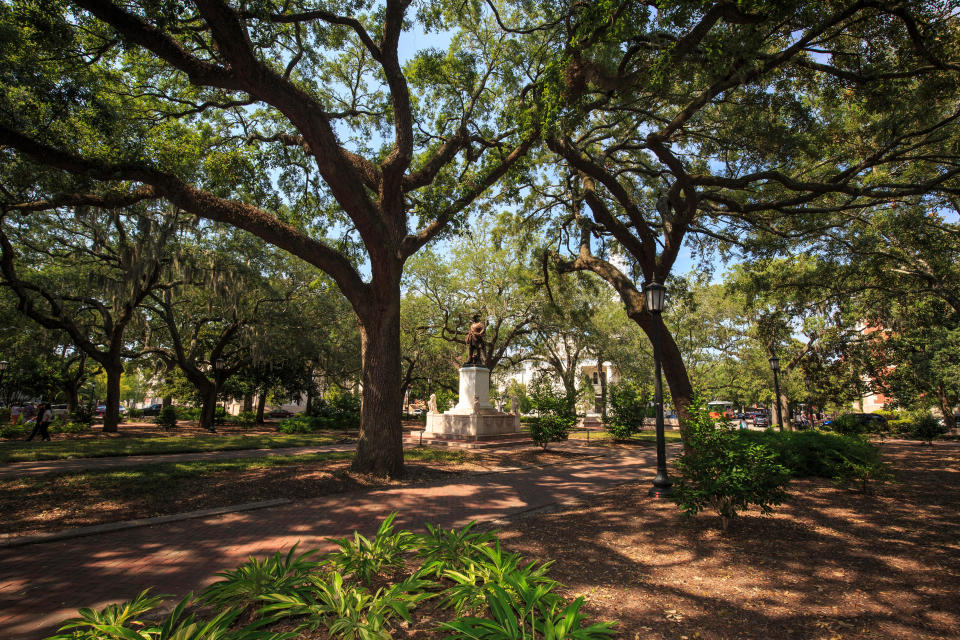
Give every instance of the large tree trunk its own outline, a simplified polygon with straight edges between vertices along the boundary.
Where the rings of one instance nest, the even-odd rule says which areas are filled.
[[[948,397],[944,385],[940,384],[937,388],[937,393],[938,403],[943,416],[943,423],[945,428],[952,431],[955,427],[955,421],[953,411],[953,406]]]
[[[264,423],[265,404],[266,396],[266,391],[262,390],[258,395],[257,399],[256,418],[258,424]]]
[[[401,420],[401,361],[399,349],[400,341],[400,293],[398,268],[397,278],[391,285],[378,288],[378,294],[362,315],[358,314],[360,328],[362,368],[361,424],[356,453],[352,465],[353,471],[397,478],[404,475]]]
[[[252,412],[253,408],[253,393],[246,393],[243,398],[243,412]]]
[[[106,433],[118,433],[119,415],[120,391],[121,379],[123,372],[123,365],[122,360],[118,355],[103,365],[107,378],[106,400],[102,431]]]
[[[200,389],[202,397],[202,407],[199,426],[211,431],[215,431],[215,415],[217,400],[217,389],[215,384],[208,384],[205,387]]]
[[[603,365],[603,352],[597,354],[597,365],[599,381],[601,389],[601,416],[604,422],[606,422],[607,414],[607,374],[606,369]]]

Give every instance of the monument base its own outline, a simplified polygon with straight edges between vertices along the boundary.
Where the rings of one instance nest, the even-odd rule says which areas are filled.
[[[423,437],[429,439],[456,439],[474,441],[493,439],[520,434],[520,415],[498,411],[489,403],[489,370],[484,367],[466,366],[460,369],[460,395],[458,403],[454,408],[444,413],[428,413]]]

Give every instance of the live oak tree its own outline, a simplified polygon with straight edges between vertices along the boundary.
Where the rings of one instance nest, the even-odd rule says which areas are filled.
[[[533,20],[524,12],[500,12],[506,29],[518,32],[547,31],[553,34],[555,58],[541,93],[540,128],[548,148],[567,168],[542,173],[532,211],[555,211],[554,226],[565,231],[569,252],[559,251],[558,262],[565,269],[593,271],[616,287],[631,318],[649,334],[656,318],[645,309],[639,285],[646,281],[666,281],[685,242],[723,253],[736,248],[774,252],[792,248],[791,240],[845,225],[850,214],[894,199],[918,195],[955,193],[960,172],[956,154],[959,54],[956,9],[951,2],[796,2],[637,2],[553,3]],[[692,386],[673,336],[661,326],[665,378],[680,410],[689,400]],[[614,252],[626,258],[625,269],[608,259]]]
[[[387,475],[402,475],[399,328],[401,274],[408,258],[447,229],[478,196],[504,175],[530,145],[530,135],[500,114],[513,105],[537,64],[529,61],[517,72],[518,47],[492,30],[489,16],[477,3],[425,2],[411,15],[412,0],[304,2],[198,0],[192,4],[79,0],[54,3],[13,2],[0,7],[0,140],[7,177],[41,165],[52,173],[31,195],[64,205],[95,199],[103,205],[128,199],[163,199],[198,217],[231,224],[299,257],[330,276],[350,302],[360,326],[363,399],[361,432],[353,469]],[[425,50],[405,63],[400,48],[414,26],[451,35],[449,51]]]
[[[120,387],[125,358],[137,356],[128,349],[129,330],[142,324],[142,304],[148,296],[173,286],[176,276],[171,269],[172,258],[170,242],[183,223],[181,218],[142,204],[121,210],[108,210],[84,207],[75,212],[47,211],[49,202],[37,202],[8,208],[0,224],[0,283],[16,295],[19,310],[42,327],[67,334],[75,349],[100,365],[106,374],[106,404],[103,426],[104,432],[116,432],[119,419]]]

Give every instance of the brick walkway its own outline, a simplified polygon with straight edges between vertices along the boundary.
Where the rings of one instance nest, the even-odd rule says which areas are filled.
[[[471,520],[496,520],[580,497],[639,477],[653,479],[655,463],[654,449],[646,448],[603,450],[607,455],[570,464],[465,477],[450,483],[380,490],[362,494],[334,495],[284,506],[111,533],[105,535],[0,550],[0,627],[6,640],[36,639],[51,635],[62,621],[75,615],[77,607],[99,607],[132,597],[149,586],[153,593],[182,595],[197,590],[212,581],[214,573],[237,566],[250,555],[264,555],[301,541],[301,548],[329,547],[326,537],[347,535],[354,530],[371,534],[384,516],[397,509],[400,513],[398,524],[419,531],[426,521],[448,527],[464,525]]]

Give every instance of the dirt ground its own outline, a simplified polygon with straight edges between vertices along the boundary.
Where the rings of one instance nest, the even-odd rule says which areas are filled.
[[[77,527],[281,498],[297,500],[353,491],[366,491],[386,487],[445,481],[452,477],[510,467],[562,463],[587,454],[525,448],[496,454],[466,453],[462,461],[407,461],[408,477],[400,482],[349,471],[349,460],[317,461],[286,465],[211,472],[199,477],[176,477],[176,470],[152,477],[153,482],[147,487],[143,479],[136,477],[138,468],[32,477],[0,481],[0,533],[28,535]],[[109,480],[97,480],[99,474],[109,474]]]
[[[648,485],[632,485],[592,501],[588,505],[525,519],[501,534],[506,546],[532,559],[556,559],[551,575],[568,586],[569,596],[584,596],[592,619],[619,620],[618,639],[671,639],[783,638],[836,640],[869,638],[960,639],[960,446],[952,442],[925,447],[912,443],[884,444],[885,459],[896,468],[901,481],[877,488],[873,495],[852,492],[821,480],[794,481],[788,502],[768,518],[751,513],[732,522],[726,535],[720,533],[718,517],[704,514],[687,520],[672,503],[655,501],[647,496]]]

